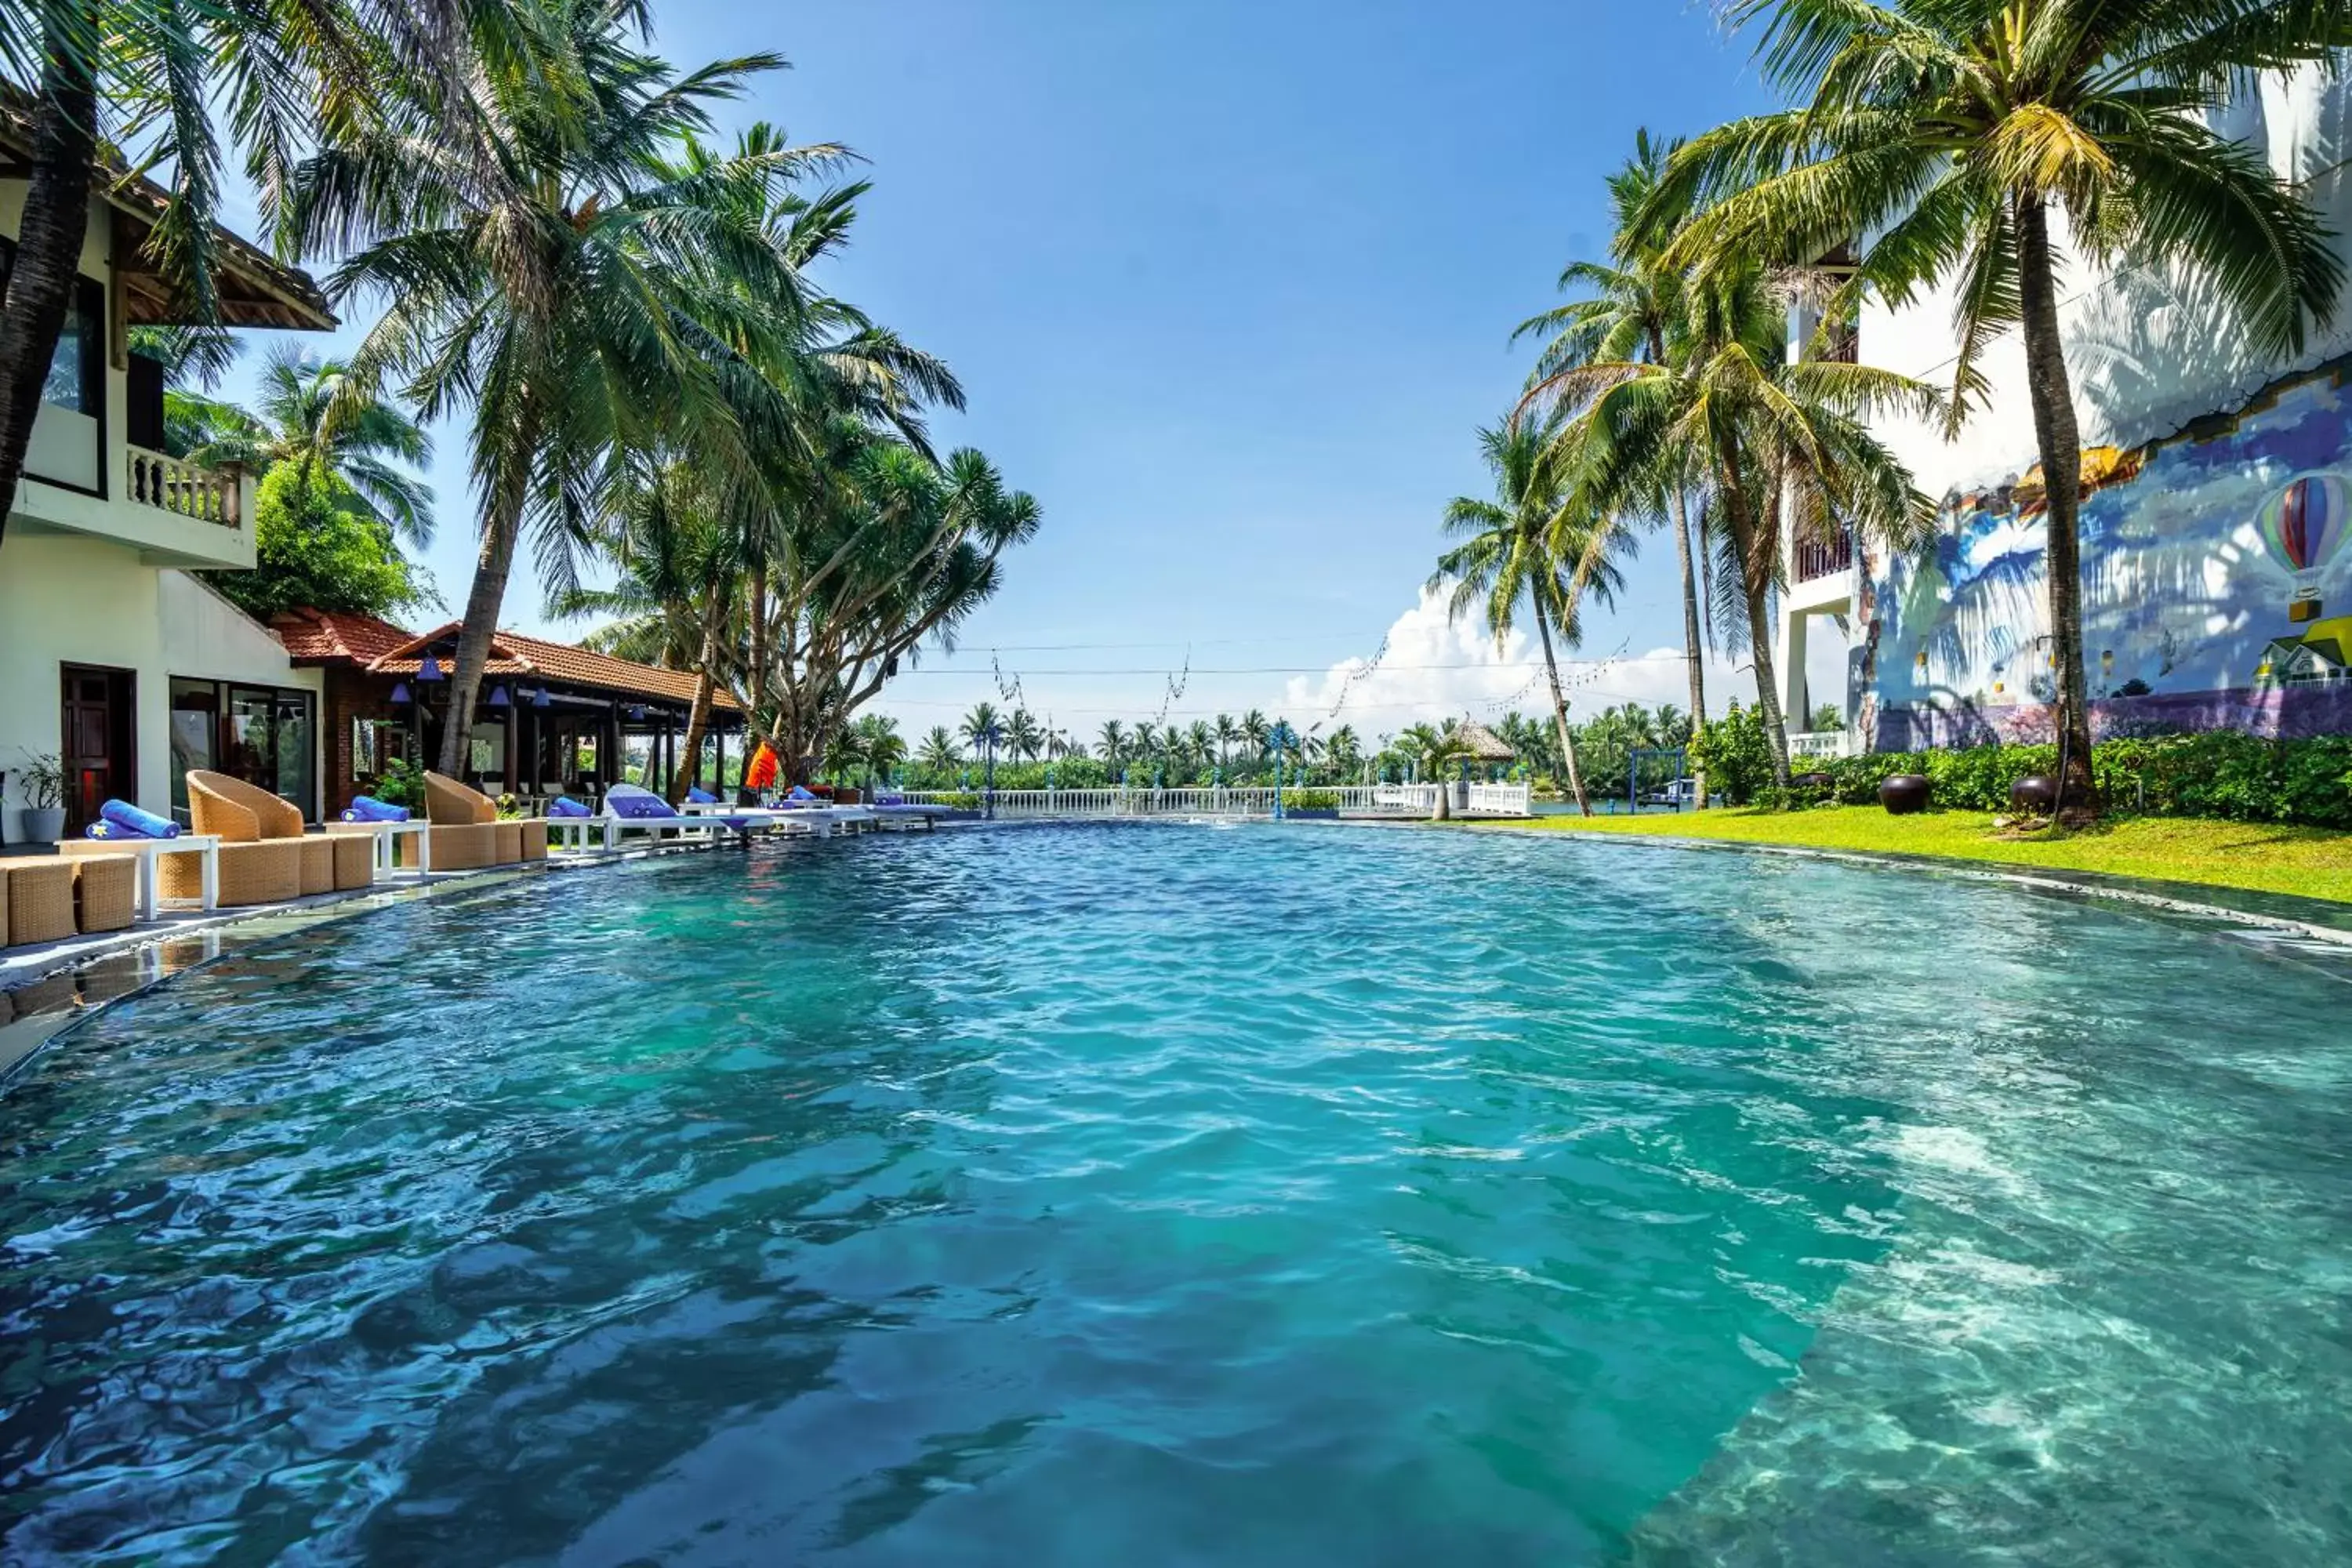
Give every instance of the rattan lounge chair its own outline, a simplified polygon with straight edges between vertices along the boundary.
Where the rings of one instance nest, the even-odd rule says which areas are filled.
[[[426,819],[431,825],[430,863],[435,870],[473,868],[519,863],[525,858],[525,828],[532,826],[543,858],[546,829],[543,822],[533,824],[499,817],[496,803],[480,792],[430,770],[423,774]]]
[[[78,928],[84,935],[126,929],[134,923],[138,863],[132,857],[121,855],[85,855],[74,857],[73,888]]]
[[[197,769],[185,774],[193,832],[218,838],[219,906],[236,907],[288,900],[301,896],[310,885],[324,892],[333,886],[333,850],[327,837],[304,837],[299,811],[278,797],[227,775]],[[165,900],[194,900],[200,896],[202,869],[198,854],[165,854],[159,857],[160,891]],[[306,856],[312,868],[306,877]]]
[[[76,934],[74,913],[74,861],[61,857],[43,857],[0,863],[0,878],[7,883],[5,911],[6,945],[59,941]]]

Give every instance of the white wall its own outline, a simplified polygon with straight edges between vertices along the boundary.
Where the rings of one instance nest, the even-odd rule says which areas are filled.
[[[53,753],[60,747],[59,665],[68,662],[131,669],[136,675],[138,804],[161,812],[169,805],[169,679],[176,675],[322,691],[320,671],[292,668],[276,638],[201,583],[183,574],[143,564],[137,551],[100,539],[11,531],[0,547],[0,768],[18,769],[26,752]],[[20,797],[12,786],[6,805],[10,838]]]

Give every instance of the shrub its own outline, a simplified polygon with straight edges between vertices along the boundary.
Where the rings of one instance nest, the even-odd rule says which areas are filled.
[[[1748,804],[1773,787],[1774,776],[1771,750],[1760,710],[1744,709],[1735,698],[1725,717],[1702,726],[1690,744],[1691,765],[1706,773],[1710,790],[1720,790],[1732,805]]]
[[[2092,758],[2095,783],[2107,806],[2119,811],[2352,829],[2352,735],[2272,741],[2231,730],[2120,739],[2099,743]],[[2000,811],[2010,809],[2009,786],[2021,776],[2056,773],[2056,748],[2049,744],[1995,744],[1955,750],[1883,753],[1836,760],[1822,768],[1832,776],[1832,797],[1848,805],[1875,802],[1877,784],[1891,773],[1917,771],[1930,778],[1937,807]]]
[[[204,573],[204,580],[254,617],[265,621],[282,611],[302,607],[392,616],[438,604],[429,578],[404,556],[387,528],[368,512],[357,492],[333,474],[313,474],[306,483],[298,464],[283,463],[271,468],[257,484],[253,521],[257,560],[253,570]]]
[[[1340,796],[1334,791],[1316,789],[1285,789],[1281,797],[1286,810],[1337,810],[1340,805]]]

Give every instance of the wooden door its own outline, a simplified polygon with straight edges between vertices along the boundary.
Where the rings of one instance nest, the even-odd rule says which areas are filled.
[[[79,836],[110,796],[135,800],[137,783],[133,739],[135,707],[135,676],[131,671],[66,664],[61,669],[61,759],[68,836]]]

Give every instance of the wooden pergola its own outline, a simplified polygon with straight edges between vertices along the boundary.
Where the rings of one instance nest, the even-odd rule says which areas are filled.
[[[688,786],[704,783],[700,756],[680,756],[697,679],[691,672],[665,669],[509,631],[495,633],[474,718],[475,727],[502,726],[504,741],[495,767],[470,773],[478,787],[535,803],[562,793],[595,798],[621,776],[630,741],[642,738],[648,749],[647,785],[663,792],[682,776]],[[447,688],[427,675],[426,662],[443,678],[454,668],[459,624],[454,622],[414,638],[372,661],[368,673],[387,685],[395,709],[405,712],[424,757],[435,756],[446,710],[435,712],[436,694],[446,703]],[[750,716],[733,692],[715,689],[706,733],[717,749],[709,784],[724,781],[729,740],[747,733]]]

